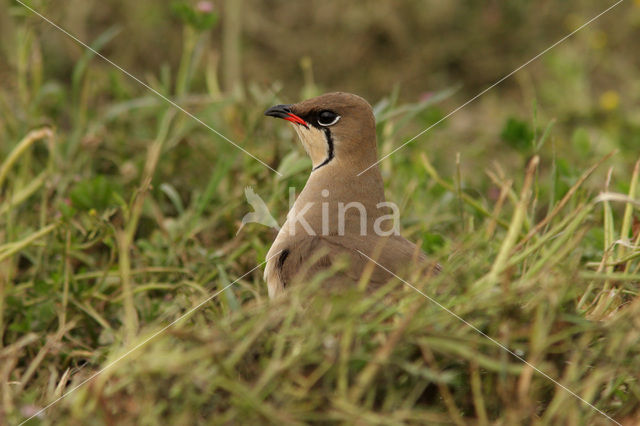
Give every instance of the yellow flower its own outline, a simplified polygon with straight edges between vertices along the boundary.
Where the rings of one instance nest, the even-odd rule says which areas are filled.
[[[615,109],[619,106],[620,100],[619,93],[613,90],[605,91],[600,97],[599,102],[601,108],[605,110],[610,111]]]

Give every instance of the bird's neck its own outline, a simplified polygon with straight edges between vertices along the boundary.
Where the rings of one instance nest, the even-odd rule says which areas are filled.
[[[367,209],[372,208],[385,201],[383,181],[379,169],[375,166],[358,176],[358,175],[366,166],[362,167],[351,164],[345,164],[336,157],[332,162],[312,171],[300,197],[305,202],[311,201],[335,203],[340,202],[344,203],[357,202],[362,203]]]
[[[358,176],[359,172],[365,168],[347,167],[336,158],[331,163],[317,169],[312,172],[304,188],[295,201],[279,234],[303,238],[307,235],[368,235],[376,232],[376,225],[385,230],[393,228],[394,222],[389,221],[389,207],[385,201],[383,182],[377,165]]]

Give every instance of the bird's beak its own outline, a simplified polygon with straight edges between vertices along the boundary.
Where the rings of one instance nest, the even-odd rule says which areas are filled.
[[[296,115],[291,112],[290,105],[276,105],[271,107],[265,111],[265,115],[283,119],[294,123],[302,125],[308,128],[307,123],[303,119]]]

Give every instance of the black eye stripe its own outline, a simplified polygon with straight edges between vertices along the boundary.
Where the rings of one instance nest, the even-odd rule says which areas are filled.
[[[332,111],[328,110],[321,110],[317,115],[317,123],[322,126],[329,126],[334,124],[339,120],[340,116],[336,113]]]
[[[316,109],[305,112],[296,113],[296,114],[314,127],[321,130],[325,130],[329,127],[337,123],[340,119],[341,115],[334,111],[323,109],[318,110]]]

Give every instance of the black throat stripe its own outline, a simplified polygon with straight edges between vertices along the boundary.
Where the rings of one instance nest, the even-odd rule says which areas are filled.
[[[328,147],[328,149],[327,158],[320,164],[312,169],[312,171],[314,171],[327,164],[334,158],[334,145],[332,136],[330,130],[326,128],[321,129],[323,130]]]

